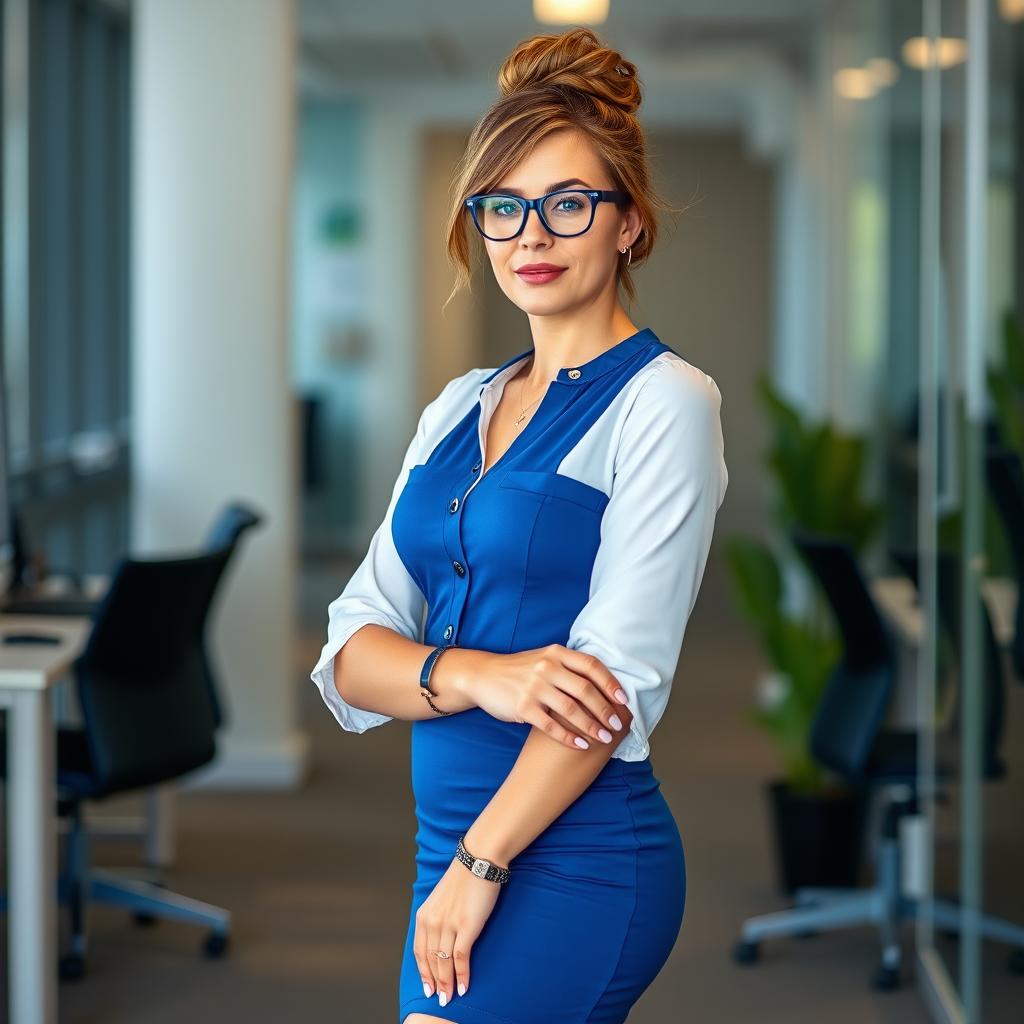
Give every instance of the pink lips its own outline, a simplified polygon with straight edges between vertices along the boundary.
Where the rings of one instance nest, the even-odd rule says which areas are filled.
[[[540,284],[554,280],[562,274],[566,268],[547,264],[533,264],[516,270],[517,275],[523,280],[533,284]]]

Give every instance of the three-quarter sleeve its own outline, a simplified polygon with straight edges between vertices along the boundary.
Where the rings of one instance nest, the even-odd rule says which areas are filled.
[[[340,696],[334,684],[334,658],[354,633],[364,625],[373,623],[389,628],[413,640],[418,640],[425,606],[425,598],[399,556],[392,536],[392,516],[411,469],[428,455],[437,432],[458,392],[463,377],[450,381],[436,398],[428,404],[421,415],[416,432],[406,451],[384,518],[371,538],[366,554],[342,591],[328,606],[327,640],[310,675],[326,704],[344,730],[359,733],[392,720],[390,716],[354,707]]]
[[[568,647],[596,655],[623,686],[633,718],[630,731],[620,742],[612,756],[639,761],[649,755],[649,737],[666,709],[688,619],[695,602],[710,549],[716,516],[724,498],[728,480],[720,416],[721,394],[713,378],[680,358],[660,365],[641,385],[624,420],[616,452],[610,496],[602,518],[601,540],[594,564],[588,601],[571,626]]]

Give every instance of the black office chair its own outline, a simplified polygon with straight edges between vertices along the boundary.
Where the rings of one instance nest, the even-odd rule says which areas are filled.
[[[211,552],[224,548],[228,548],[228,556],[222,567],[222,572],[226,570],[228,564],[237,548],[239,540],[246,531],[263,523],[263,517],[248,505],[240,502],[233,502],[224,508],[208,532],[204,540],[204,549]],[[203,659],[207,674],[211,702],[213,706],[215,726],[218,730],[223,727],[226,721],[221,687],[217,684],[215,674],[203,639]]]
[[[1011,649],[1012,661],[1018,679],[1024,683],[1024,468],[1019,455],[1007,449],[990,447],[986,459],[988,483],[1008,540],[1014,565],[1018,596],[1015,615],[1014,636]]]
[[[203,642],[205,624],[232,547],[226,547],[189,557],[149,560],[124,559],[117,568],[98,608],[86,647],[73,664],[84,729],[63,728],[58,731],[57,752],[58,814],[71,817],[66,870],[60,876],[58,898],[70,904],[72,932],[71,953],[61,958],[60,973],[66,979],[81,977],[86,950],[84,911],[87,900],[123,906],[137,913],[210,925],[211,929],[202,946],[207,956],[217,957],[227,949],[231,913],[222,908],[183,896],[146,881],[126,879],[90,866],[88,832],[83,826],[82,803],[178,779],[210,762],[215,756],[216,725]]]
[[[811,753],[823,766],[841,775],[852,788],[866,787],[886,801],[882,806],[880,839],[875,854],[875,885],[854,890],[806,888],[795,893],[797,907],[745,920],[733,957],[741,965],[756,962],[760,939],[804,934],[817,930],[876,924],[882,939],[882,962],[872,978],[875,988],[889,991],[899,986],[902,951],[898,926],[918,913],[917,900],[901,893],[900,818],[918,812],[917,731],[882,727],[896,678],[896,660],[893,642],[858,567],[851,544],[795,528],[791,538],[819,582],[833,612],[844,650],[815,714],[810,740]],[[960,613],[949,603],[957,600],[959,565],[954,555],[939,558],[944,628],[956,628]],[[985,777],[999,777],[1005,770],[997,753],[1001,732],[1001,701],[989,699],[986,707],[1000,720],[985,725]],[[941,779],[957,773],[958,736],[952,728],[936,737],[936,771]],[[986,916],[980,924],[983,935],[1024,947],[1024,928]],[[1001,690],[1000,663],[983,603],[982,612],[990,640],[986,662],[986,684]],[[959,929],[959,908],[949,900],[933,900],[935,922],[950,931]],[[1011,955],[1010,968],[1019,972],[1024,952],[1018,948]]]

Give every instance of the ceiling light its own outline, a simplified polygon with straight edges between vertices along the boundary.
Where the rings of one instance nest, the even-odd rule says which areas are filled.
[[[607,20],[609,8],[609,0],[533,0],[533,17],[539,22],[549,24],[599,24]]]
[[[835,90],[842,97],[846,99],[860,100],[872,98],[878,90],[871,74],[867,69],[860,67],[838,69],[833,76]]]
[[[895,83],[899,76],[899,66],[889,58],[876,57],[867,61],[865,67],[877,87],[888,87]]]
[[[1024,20],[1024,0],[999,0],[999,9],[1002,16],[1006,21],[1013,22]]]
[[[916,36],[907,40],[902,47],[903,60],[908,66],[920,70],[937,65],[939,69],[946,69],[965,60],[967,55],[966,39],[941,36],[934,40],[921,36]]]

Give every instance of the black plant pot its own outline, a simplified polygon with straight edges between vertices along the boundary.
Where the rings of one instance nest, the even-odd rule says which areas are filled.
[[[767,784],[774,819],[778,877],[782,891],[789,894],[802,887],[855,887],[859,885],[865,821],[868,804],[867,792],[836,787],[811,795],[792,791],[784,780]]]

